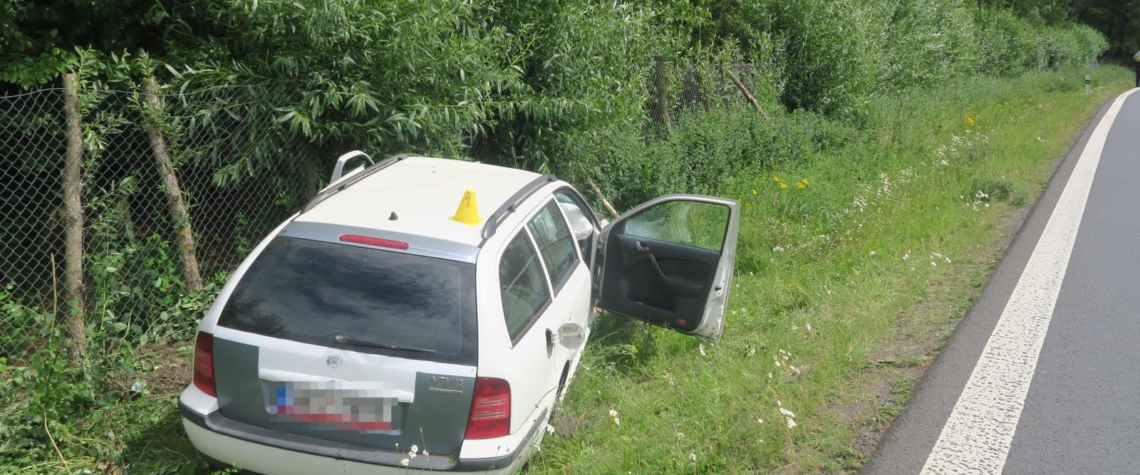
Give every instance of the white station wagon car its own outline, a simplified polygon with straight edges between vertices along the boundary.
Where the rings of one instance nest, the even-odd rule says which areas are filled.
[[[511,473],[520,468],[541,441],[554,406],[573,376],[597,308],[696,336],[715,338],[721,334],[732,276],[740,207],[734,200],[692,195],[664,196],[635,208],[606,226],[599,222],[582,196],[569,183],[527,171],[445,159],[399,156],[341,175],[347,161],[369,157],[354,151],[339,159],[330,185],[261,242],[234,273],[202,321],[197,332],[193,381],[178,399],[184,428],[195,447],[212,464],[266,474],[383,474],[413,471]]]

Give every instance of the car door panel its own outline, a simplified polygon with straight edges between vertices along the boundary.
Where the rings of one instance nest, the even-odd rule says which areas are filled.
[[[682,332],[710,338],[717,338],[722,330],[723,317],[733,265],[739,217],[739,204],[732,200],[690,195],[676,195],[652,201],[631,211],[606,228],[602,238],[604,254],[601,291],[597,306],[609,311]],[[692,208],[713,207],[716,213],[693,213]]]

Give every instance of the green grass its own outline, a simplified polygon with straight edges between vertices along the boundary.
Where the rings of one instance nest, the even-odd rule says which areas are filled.
[[[1034,74],[1013,80],[983,79],[877,100],[870,105],[864,136],[838,149],[826,150],[799,168],[761,171],[726,184],[726,192],[745,203],[737,267],[724,339],[710,343],[606,316],[601,319],[556,427],[559,434],[548,438],[527,473],[760,473],[780,470],[797,473],[855,469],[870,456],[852,448],[860,430],[876,430],[901,410],[917,372],[975,295],[1016,221],[1010,217],[1034,199],[1084,123],[1107,98],[1129,86],[1127,70],[1105,67],[1095,70],[1093,95],[1083,94],[1083,70]],[[871,360],[894,343],[921,348],[881,369]],[[875,385],[887,383],[885,401],[875,401]],[[790,429],[780,406],[796,414]],[[611,408],[619,413],[620,426],[606,416]],[[801,190],[792,185],[805,177],[811,183]],[[870,407],[851,416],[843,409]]]
[[[744,203],[736,274],[724,338],[714,344],[608,315],[598,319],[594,336],[551,435],[527,470],[529,474],[580,473],[806,473],[856,469],[869,458],[859,434],[878,430],[902,409],[915,377],[979,291],[1020,209],[1032,202],[1081,126],[1104,100],[1129,86],[1129,72],[1106,66],[1093,71],[1094,93],[1083,94],[1083,70],[1034,74],[1016,79],[976,79],[927,91],[915,91],[872,101],[853,139],[815,151],[797,168],[772,158],[774,169],[756,169],[723,183],[721,193]],[[119,376],[125,388],[135,378],[150,381],[151,388],[141,396],[107,395],[108,403],[78,419],[50,422],[46,429],[59,447],[7,447],[28,455],[0,457],[15,466],[0,466],[0,473],[100,473],[116,466],[127,473],[207,473],[183,434],[176,407],[176,392],[189,376],[184,365],[160,385],[155,365],[188,364],[190,348],[185,344],[137,354]],[[610,409],[619,412],[620,426],[606,416]],[[780,406],[795,414],[793,428]]]

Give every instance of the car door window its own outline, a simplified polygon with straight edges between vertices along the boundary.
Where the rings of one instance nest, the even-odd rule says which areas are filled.
[[[551,301],[551,295],[543,269],[534,246],[527,232],[524,230],[514,237],[506,247],[499,265],[499,276],[504,317],[512,342],[516,342]]]
[[[564,284],[579,263],[579,259],[571,232],[559,207],[555,201],[549,201],[527,225],[533,235],[556,291]]]
[[[676,201],[659,204],[631,217],[624,224],[623,234],[651,239],[716,251],[720,251],[724,243],[730,208],[720,205],[697,202]]]

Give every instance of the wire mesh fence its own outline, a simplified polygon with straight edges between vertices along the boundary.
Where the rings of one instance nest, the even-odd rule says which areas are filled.
[[[65,88],[49,88],[0,97],[0,356],[12,363],[27,359],[48,339],[65,335],[59,327],[78,319],[93,351],[110,353],[126,345],[138,346],[161,340],[187,340],[227,277],[263,236],[296,210],[324,179],[321,161],[308,142],[292,134],[276,117],[280,113],[266,100],[292,85],[215,87],[189,91],[152,92],[145,83],[136,90],[77,89],[75,105],[69,106]],[[656,62],[644,84],[648,93],[643,131],[646,142],[668,141],[696,123],[722,111],[767,116],[753,92],[770,93],[763,71],[749,64],[701,65]],[[70,106],[78,121],[78,151],[67,119]],[[79,177],[67,178],[68,157],[78,159]],[[69,232],[81,233],[75,253],[70,255]],[[68,284],[67,276],[80,274],[78,289]],[[68,196],[78,197],[78,209],[68,209]]]
[[[307,162],[302,144],[274,125],[271,107],[247,107],[260,100],[257,87],[224,87],[155,96],[151,103],[143,91],[79,90],[76,110],[81,126],[79,183],[68,183],[65,167],[69,151],[65,89],[53,88],[0,97],[0,306],[0,356],[16,362],[30,355],[56,326],[80,311],[88,334],[99,336],[92,352],[124,344],[144,344],[162,338],[189,338],[198,317],[224,279],[255,243],[293,210]],[[81,263],[68,262],[67,232],[73,224],[64,199],[71,191],[80,201]],[[289,157],[275,161],[271,170],[252,168],[242,161],[261,153]],[[64,278],[75,264],[83,269],[79,292],[69,290]],[[194,261],[200,285],[187,275],[187,257]],[[180,236],[185,229],[192,239]]]

